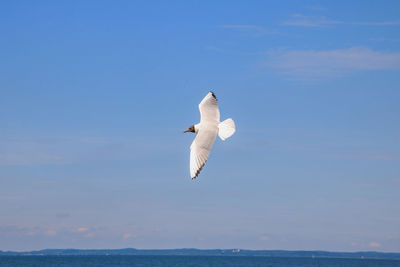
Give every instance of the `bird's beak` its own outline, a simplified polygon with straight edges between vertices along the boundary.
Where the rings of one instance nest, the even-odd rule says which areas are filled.
[[[184,131],[184,133],[189,132],[189,129],[188,129]]]

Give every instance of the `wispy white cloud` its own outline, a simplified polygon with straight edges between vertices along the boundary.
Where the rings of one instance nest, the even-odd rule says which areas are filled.
[[[400,38],[388,38],[381,37],[377,38],[372,38],[368,39],[371,41],[384,42],[388,41],[386,42],[400,42]]]
[[[123,239],[126,240],[131,239],[137,237],[133,234],[129,233],[124,233],[122,236]]]
[[[343,24],[343,22],[341,21],[334,20],[324,17],[314,17],[306,16],[299,14],[294,14],[291,19],[283,22],[282,25],[290,26],[311,27],[321,27],[338,24]]]
[[[63,160],[60,156],[52,154],[35,151],[15,152],[3,152],[0,156],[0,166],[24,165],[51,164],[55,164],[59,163]]]
[[[48,229],[44,234],[47,236],[56,236],[57,235],[57,231],[53,229]]]
[[[324,11],[328,9],[326,8],[318,5],[314,5],[312,6],[307,6],[306,8],[311,10],[320,11]]]
[[[95,237],[95,234],[93,233],[88,233],[83,236],[86,238],[91,238]]]
[[[392,21],[385,21],[377,22],[379,21],[363,22],[352,22],[350,23],[356,25],[373,26],[391,26],[400,25],[400,20],[396,20]]]
[[[290,19],[283,22],[282,25],[288,26],[307,27],[324,27],[332,25],[336,25],[340,24],[347,25],[370,26],[393,26],[400,25],[400,20],[384,21],[353,21],[347,22],[333,19],[323,16],[308,16],[300,14],[292,15]]]
[[[233,24],[229,24],[227,25],[221,25],[219,26],[220,28],[233,30],[247,32],[252,34],[256,36],[260,36],[268,34],[273,34],[277,32],[273,30],[267,30],[266,28],[256,25],[245,25]]]
[[[173,145],[169,143],[157,142],[150,138],[139,138],[99,137],[83,137],[75,136],[71,137],[59,136],[47,137],[49,138],[40,137],[18,138],[2,138],[0,141],[0,166],[23,166],[46,165],[52,165],[73,164],[77,162],[82,162],[110,160],[123,160],[137,158],[143,158],[143,156],[153,157],[154,151],[166,153],[173,151]],[[138,153],[131,153],[135,151]]]
[[[37,235],[37,232],[35,231],[30,231],[25,234],[28,236],[33,236]]]
[[[377,242],[373,241],[372,240],[369,244],[369,247],[373,248],[377,248],[381,247],[381,244]]]
[[[43,237],[52,238],[58,235],[60,229],[56,227],[34,226],[28,226],[6,225],[0,225],[0,236],[22,237],[24,236],[29,237],[39,236]]]
[[[363,47],[353,47],[347,49],[325,50],[277,50],[268,52],[268,58],[267,65],[295,78],[305,79],[312,78],[317,78],[329,76],[336,76],[345,74],[356,71],[381,70],[395,70],[400,69],[400,52],[386,52],[376,51]]]

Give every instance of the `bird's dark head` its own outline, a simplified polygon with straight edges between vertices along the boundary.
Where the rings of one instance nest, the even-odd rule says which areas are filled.
[[[186,131],[185,129],[184,133],[189,132],[193,132],[194,133],[195,132],[195,128],[193,124],[192,126],[190,126]]]

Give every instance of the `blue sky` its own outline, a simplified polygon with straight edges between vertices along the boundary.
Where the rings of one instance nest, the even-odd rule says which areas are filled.
[[[375,250],[400,252],[400,118],[400,1],[217,1],[36,1],[1,1],[0,11],[0,250],[24,250],[48,248],[183,248],[311,249],[345,251]],[[232,117],[237,125],[237,133],[227,141],[217,140],[207,164],[197,180],[191,181],[189,173],[189,147],[195,135],[181,133],[199,119],[198,104],[211,88],[218,96],[222,119]]]

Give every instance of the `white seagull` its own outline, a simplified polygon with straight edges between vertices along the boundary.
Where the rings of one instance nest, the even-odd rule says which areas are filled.
[[[213,92],[209,92],[204,98],[199,105],[200,114],[201,116],[200,123],[190,126],[185,132],[193,132],[197,134],[190,147],[190,173],[192,180],[197,177],[204,166],[207,160],[214,142],[218,133],[220,139],[225,140],[235,133],[236,129],[234,121],[230,118],[229,118],[220,123],[220,114],[218,106],[218,101]]]

